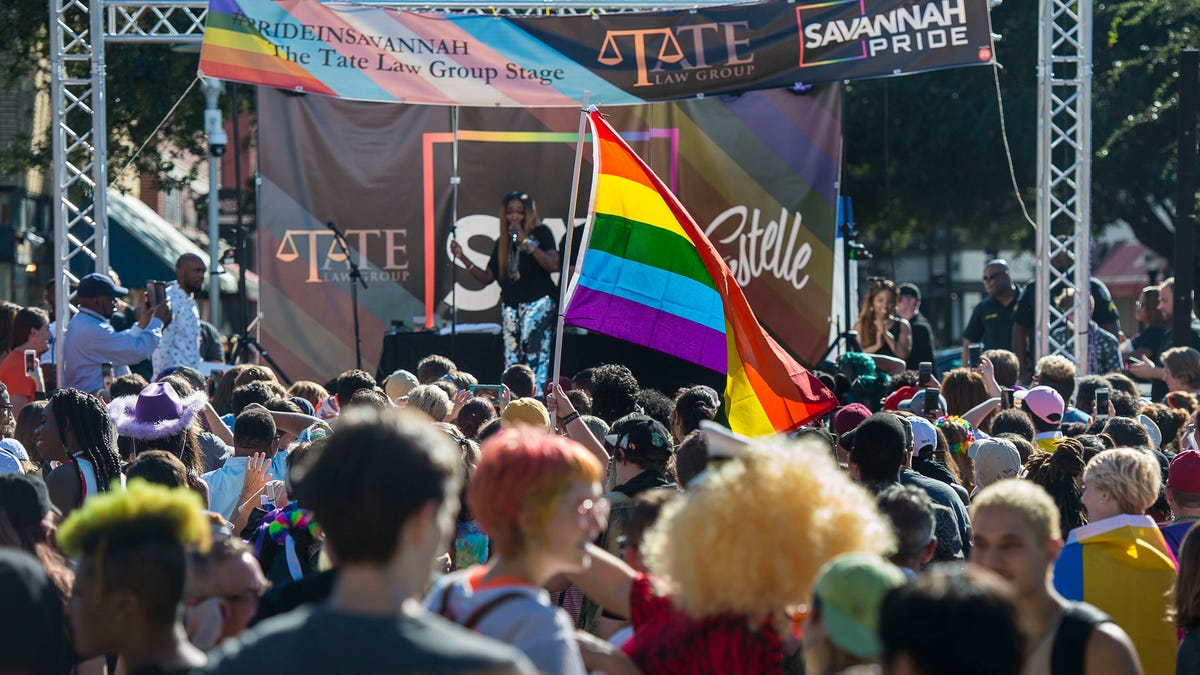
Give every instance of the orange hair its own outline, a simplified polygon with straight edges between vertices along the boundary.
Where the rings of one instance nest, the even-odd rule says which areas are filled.
[[[468,504],[479,525],[489,536],[498,555],[519,555],[525,544],[525,538],[539,534],[549,518],[551,511],[569,484],[575,481],[596,482],[600,480],[603,470],[599,460],[581,445],[564,437],[548,435],[542,430],[522,426],[508,429],[484,443],[481,450],[482,456],[472,476],[468,494]],[[522,529],[523,520],[532,531]]]

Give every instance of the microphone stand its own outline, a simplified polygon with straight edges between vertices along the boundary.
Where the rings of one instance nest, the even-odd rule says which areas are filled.
[[[361,274],[359,267],[355,262],[351,254],[347,243],[343,234],[333,222],[329,221],[325,225],[334,235],[340,249],[346,257],[350,270],[351,295],[352,299],[354,336],[355,340],[356,368],[362,370],[361,341],[359,318],[359,308],[357,292],[358,285],[361,284],[365,291],[368,287]]]

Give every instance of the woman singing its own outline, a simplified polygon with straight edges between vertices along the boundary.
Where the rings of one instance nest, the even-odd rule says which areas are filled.
[[[907,358],[912,346],[912,334],[910,324],[896,313],[898,294],[896,285],[891,280],[878,280],[872,282],[863,303],[860,315],[855,326],[863,352],[891,356],[901,359]]]
[[[499,235],[486,268],[479,267],[466,258],[458,241],[450,241],[450,251],[476,280],[486,285],[498,280],[501,291],[502,318],[505,367],[522,362],[532,368],[539,384],[548,382],[551,338],[554,324],[554,310],[557,287],[550,275],[559,270],[559,259],[552,232],[538,219],[535,203],[527,193],[514,190],[503,197],[500,216]]]

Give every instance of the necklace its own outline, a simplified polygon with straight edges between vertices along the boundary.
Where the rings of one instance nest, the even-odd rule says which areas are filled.
[[[1173,521],[1173,524],[1178,523],[1184,521],[1200,521],[1200,515],[1194,516],[1184,515],[1176,516]]]

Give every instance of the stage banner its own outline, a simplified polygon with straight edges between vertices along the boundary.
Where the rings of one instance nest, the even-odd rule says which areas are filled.
[[[988,0],[825,0],[818,2],[770,2],[658,12],[556,16],[456,15],[395,10],[372,4],[326,3],[315,0],[210,0],[199,70],[203,76],[364,101],[495,107],[575,107],[588,90],[591,102],[608,107],[759,89],[897,75],[945,68],[993,63]]]
[[[393,323],[405,331],[447,326],[453,304],[464,331],[499,322],[497,285],[480,286],[450,255],[452,147],[450,112],[447,108],[354,102],[260,88],[258,101],[261,175],[257,244],[265,345],[290,377],[323,380],[355,364],[350,271],[327,222],[344,232],[369,288],[358,290],[364,369],[375,371],[384,334]],[[833,244],[841,121],[841,85],[818,85],[806,96],[779,89],[744,94],[609,110],[613,126],[682,199],[731,268],[765,328],[803,363],[818,358],[826,345],[833,278]],[[542,217],[561,245],[565,232],[579,112],[560,109],[464,109],[459,114],[459,191],[457,237],[474,265],[486,265],[499,232],[500,198],[512,189],[530,192]],[[587,213],[592,157],[589,135],[576,214],[581,226]],[[497,381],[502,360],[498,351],[496,372],[475,374],[485,381]]]

